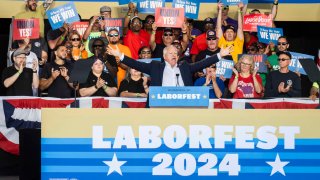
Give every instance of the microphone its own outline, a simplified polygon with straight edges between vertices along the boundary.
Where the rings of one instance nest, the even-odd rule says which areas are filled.
[[[177,81],[176,86],[180,86],[179,83],[179,78],[180,74],[178,72],[176,75]]]

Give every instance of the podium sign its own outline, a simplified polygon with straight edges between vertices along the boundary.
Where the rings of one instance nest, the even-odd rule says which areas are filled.
[[[207,87],[154,87],[154,86],[149,88],[149,106],[152,107],[207,107],[209,104],[209,88]]]

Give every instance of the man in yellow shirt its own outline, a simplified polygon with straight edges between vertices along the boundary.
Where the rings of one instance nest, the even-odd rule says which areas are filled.
[[[238,26],[237,33],[234,26],[230,25],[226,26],[223,32],[222,27],[222,17],[221,19],[223,5],[222,3],[218,3],[218,13],[216,30],[217,32],[217,36],[219,39],[218,46],[221,48],[230,47],[228,46],[233,46],[233,52],[231,53],[233,61],[236,63],[238,60],[238,54],[242,54],[243,52],[244,37],[243,30],[243,23],[242,19],[241,10],[243,7],[243,3],[239,3],[238,8],[239,6],[238,15]]]
[[[45,0],[43,4],[38,9],[37,6],[38,6],[37,4],[38,0],[25,0],[25,10],[19,13],[15,16],[15,19],[28,19],[35,18],[39,19],[40,31],[40,35],[41,37],[45,37],[44,34],[44,23],[45,11],[49,8],[53,1],[54,0]]]
[[[114,28],[115,29],[110,29],[108,32],[108,37],[109,43],[112,48],[116,49],[116,47],[117,45],[121,53],[123,53],[127,56],[131,58],[132,56],[131,52],[128,46],[127,46],[120,44],[119,39],[120,41],[120,35],[118,30]],[[121,62],[119,58],[118,60],[116,56],[118,66],[117,79],[117,84],[119,88],[121,81],[125,78],[127,67],[127,66],[122,63]]]

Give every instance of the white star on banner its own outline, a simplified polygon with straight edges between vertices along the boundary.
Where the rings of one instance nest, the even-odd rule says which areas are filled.
[[[128,161],[118,161],[116,154],[114,153],[112,160],[113,161],[104,161],[102,162],[109,166],[108,174],[106,175],[109,175],[115,171],[122,176],[122,172],[120,167]]]
[[[281,161],[278,152],[276,158],[274,162],[270,161],[266,161],[266,163],[270,165],[271,167],[272,165],[272,171],[270,175],[271,176],[277,172],[279,172],[284,176],[285,176],[285,172],[283,168],[290,162],[288,161]]]

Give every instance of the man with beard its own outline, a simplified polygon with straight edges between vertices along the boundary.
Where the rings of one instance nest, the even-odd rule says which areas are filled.
[[[238,29],[236,30],[234,26],[230,25],[226,26],[223,32],[222,25],[222,13],[223,5],[222,3],[218,3],[218,7],[219,11],[218,10],[217,25],[217,37],[219,38],[219,42],[218,45],[220,48],[225,47],[229,47],[229,46],[233,47],[234,50],[232,54],[232,58],[235,63],[238,61],[238,54],[242,54],[243,50],[244,41],[243,26],[241,10],[244,6],[242,2],[238,4]]]
[[[115,29],[110,29],[108,32],[108,37],[109,43],[112,48],[116,48],[116,46],[119,48],[120,52],[124,53],[126,56],[131,57],[131,52],[129,48],[127,46],[120,44],[119,39],[120,41],[120,35],[118,30],[114,28]],[[121,81],[125,78],[127,67],[127,66],[120,62],[120,60],[116,58],[118,67],[117,78],[117,83],[119,88]]]
[[[2,82],[7,91],[6,94],[8,96],[32,96],[33,94],[32,88],[38,88],[39,84],[39,78],[37,72],[37,65],[38,67],[37,60],[33,61],[32,69],[26,67],[26,56],[27,52],[25,50],[21,49],[17,49],[17,50],[13,52],[13,65],[4,69],[3,73],[2,74]]]
[[[48,89],[48,96],[51,97],[64,98],[68,98],[72,97],[73,84],[72,83],[68,83],[70,72],[72,68],[72,64],[68,61],[65,60],[67,55],[67,49],[64,45],[60,45],[58,46],[57,46],[55,52],[54,50],[55,59],[52,59],[50,63],[45,64],[43,71],[41,75],[39,88],[43,91],[43,90]]]
[[[49,8],[53,1],[54,0],[45,0],[43,4],[38,8],[37,9],[37,4],[38,0],[25,0],[25,10],[19,13],[14,17],[17,19],[26,19],[37,18],[39,19],[40,31],[40,36],[43,37],[44,37],[44,23],[45,11]]]
[[[135,59],[139,59],[139,57],[138,52],[141,47],[145,46],[149,46],[149,41],[150,37],[148,33],[143,29],[142,28],[142,21],[139,17],[135,16],[130,20],[130,31],[129,29],[124,39],[124,45],[128,46],[131,52],[132,58]]]

